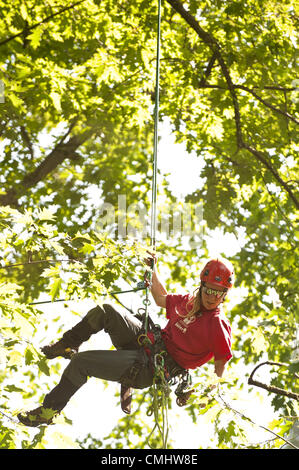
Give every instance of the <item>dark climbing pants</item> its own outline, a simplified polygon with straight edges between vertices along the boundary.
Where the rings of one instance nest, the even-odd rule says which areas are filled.
[[[116,350],[96,350],[81,352],[74,355],[64,371],[59,383],[45,398],[43,403],[45,407],[61,410],[67,403],[71,397],[80,387],[86,383],[88,377],[95,377],[106,380],[120,382],[132,367],[137,364],[141,365],[139,372],[134,380],[132,387],[141,389],[150,386],[153,380],[153,374],[150,362],[147,355],[139,345],[137,340],[142,328],[142,322],[130,314],[117,312],[112,306],[105,304],[102,308],[98,306],[89,311],[82,321],[62,336],[69,347],[77,347],[93,334],[103,330],[108,333]]]

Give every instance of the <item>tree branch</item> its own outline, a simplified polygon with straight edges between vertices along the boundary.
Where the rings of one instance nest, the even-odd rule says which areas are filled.
[[[18,184],[17,188],[10,188],[5,195],[0,195],[0,205],[10,205],[16,207],[18,206],[18,198],[24,195],[27,189],[34,186],[41,181],[66,159],[68,158],[73,159],[77,157],[76,151],[94,132],[90,129],[81,134],[73,136],[65,143],[63,138],[61,141],[40,164],[35,170],[25,176],[22,181]]]
[[[289,398],[299,401],[299,394],[294,393],[274,386],[270,386],[258,381],[254,380],[253,377],[254,373],[256,372],[258,368],[264,365],[272,365],[284,367],[288,367],[288,364],[274,362],[272,361],[267,361],[262,363],[255,367],[250,376],[248,380],[248,384],[256,386],[264,389],[272,393],[275,393],[281,395],[286,396]]]
[[[204,86],[206,83],[206,81],[210,75],[212,71],[214,65],[217,59],[217,57],[215,53],[214,52],[209,62],[205,72],[200,81],[199,84],[200,87],[204,87]]]
[[[16,34],[7,38],[7,39],[0,41],[0,46],[1,46],[7,43],[16,38],[24,35],[27,36],[29,31],[30,31],[45,23],[50,21],[50,20],[64,12],[69,10],[82,3],[87,0],[81,0],[71,5],[66,7],[55,13],[47,17],[43,20],[29,27],[26,24],[26,28],[19,33]]]
[[[299,208],[299,201],[292,190],[286,182],[282,179],[277,171],[271,164],[269,160],[260,152],[246,143],[243,143],[243,147],[247,150],[253,155],[269,170],[280,185],[287,192],[297,208]]]
[[[287,112],[280,109],[271,104],[262,98],[258,95],[251,89],[245,86],[241,85],[234,85],[234,87],[246,91],[251,94],[258,100],[267,107],[273,110],[273,111],[282,115],[290,120],[291,120],[297,124],[299,124],[299,121],[294,117]]]
[[[76,149],[86,141],[91,135],[92,131],[88,130],[80,135],[76,135],[70,138],[67,143],[62,142],[58,144],[55,148],[35,170],[29,174],[25,176],[22,182],[21,181],[21,185],[25,190],[35,185],[43,179],[50,173],[67,158],[73,158]]]
[[[245,148],[260,162],[270,171],[274,177],[289,195],[295,204],[296,207],[299,208],[299,201],[291,189],[282,179],[277,171],[265,157],[262,153],[245,143],[242,132],[240,110],[238,100],[236,93],[236,88],[232,81],[229,70],[222,56],[220,46],[215,38],[207,32],[203,30],[195,18],[187,11],[179,0],[166,0],[181,16],[193,29],[204,42],[212,50],[218,61],[227,84],[227,86],[232,98],[234,108],[237,146],[240,149]]]
[[[266,85],[262,87],[263,88],[257,86],[253,86],[253,89],[260,90],[258,91],[269,90],[280,91],[284,93],[288,92],[292,92],[296,90],[296,88],[295,87],[291,88],[287,88],[279,86],[268,86]],[[227,88],[223,86],[212,84],[205,84],[201,86],[204,88],[212,88],[218,89],[227,90]],[[238,85],[233,85],[237,88],[240,86]]]
[[[222,55],[220,51],[220,46],[215,38],[201,27],[195,18],[187,11],[179,0],[167,0],[170,5],[177,11],[194,30],[198,35],[210,48],[217,59],[220,66],[223,74],[227,83],[228,88],[231,94],[233,102],[235,117],[236,130],[237,144],[239,148],[243,148],[243,141],[241,125],[239,105],[234,87],[228,68],[225,63],[223,59]]]
[[[258,95],[251,89],[243,85],[237,85],[235,84],[233,85],[235,89],[241,89],[250,93],[258,100],[267,107],[273,110],[273,111],[282,115],[290,120],[291,120],[297,124],[299,124],[299,121],[294,117],[287,112],[280,109],[271,104],[267,101],[262,98]],[[201,79],[199,83],[198,82],[198,87],[202,88],[206,88],[217,89],[227,90],[227,88],[225,87],[220,86],[216,85],[211,85],[206,83]],[[286,92],[285,90],[276,88],[266,87],[264,88],[267,89],[273,89],[277,91],[282,91]],[[291,89],[288,91],[292,91],[295,89]],[[258,87],[253,87],[256,88]]]
[[[23,140],[27,147],[31,156],[32,161],[34,158],[34,152],[31,140],[30,139],[29,135],[25,127],[23,126],[21,126],[21,133]]]
[[[238,411],[231,407],[231,405],[226,402],[223,398],[219,392],[218,395],[220,399],[225,406],[227,408],[233,412],[234,413],[238,415],[242,418],[247,420],[252,424],[257,426],[261,428],[275,436],[277,438],[282,440],[289,445],[295,449],[299,449],[298,448],[288,440],[273,431],[266,427],[262,425],[256,423],[250,418],[246,416],[242,413]]]

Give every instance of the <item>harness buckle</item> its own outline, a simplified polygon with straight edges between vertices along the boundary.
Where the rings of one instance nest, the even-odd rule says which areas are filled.
[[[145,334],[140,334],[137,339],[137,341],[140,346],[144,346],[147,342],[151,344],[151,343],[147,335]]]

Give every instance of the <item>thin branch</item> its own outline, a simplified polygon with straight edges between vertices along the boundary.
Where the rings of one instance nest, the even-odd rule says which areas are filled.
[[[292,92],[296,90],[298,88],[292,87],[294,88],[287,88],[279,86],[262,86],[264,87],[253,86],[252,89],[255,89],[260,91],[269,90],[279,91],[286,92]],[[227,90],[227,87],[222,86],[213,84],[203,84],[202,87],[205,88],[218,89]],[[243,86],[241,85],[233,85],[236,87]]]
[[[81,0],[69,6],[64,8],[57,12],[47,17],[38,23],[35,24],[29,27],[27,25],[26,28],[20,32],[12,36],[11,36],[4,40],[0,41],[0,46],[1,46],[7,43],[16,38],[24,35],[24,33],[28,34],[28,32],[47,22],[51,20],[55,17],[69,10],[82,3],[87,0]]]
[[[0,269],[8,269],[24,266],[39,264],[47,263],[52,264],[50,263],[58,264],[64,262],[70,262],[68,263],[77,262],[81,262],[80,259],[56,259],[58,260],[50,259],[46,259],[44,260],[36,260],[20,263],[11,264],[2,266],[0,266]]]
[[[89,129],[81,134],[72,136],[66,143],[62,139],[61,141],[40,164],[35,170],[25,176],[22,181],[18,184],[16,188],[10,188],[6,194],[0,195],[0,205],[6,205],[17,206],[19,197],[21,197],[25,193],[27,189],[34,186],[41,181],[61,164],[66,158],[73,159],[78,157],[76,151],[93,133],[93,129]]]
[[[276,180],[277,180],[281,187],[283,187],[293,201],[296,207],[299,208],[299,201],[295,195],[292,190],[288,185],[280,176],[276,169],[272,166],[269,160],[259,151],[249,145],[245,143],[243,143],[243,148],[247,150],[259,160],[272,174]]]
[[[267,361],[262,363],[255,367],[250,376],[248,380],[248,384],[256,386],[264,389],[272,393],[275,393],[281,395],[286,396],[289,398],[299,401],[299,394],[294,393],[277,387],[267,385],[261,382],[254,380],[253,377],[258,368],[264,365],[273,365],[283,367],[288,367],[288,364],[275,362],[271,361]]]
[[[70,125],[66,132],[60,139],[58,143],[58,145],[63,144],[68,136],[69,136],[71,132],[76,124],[78,120],[78,118],[75,118],[70,124]]]
[[[214,52],[209,62],[205,72],[201,79],[199,83],[199,87],[201,87],[205,85],[207,80],[211,73],[214,65],[217,59],[217,57],[215,53]]]
[[[31,140],[30,139],[29,135],[25,127],[23,126],[21,126],[21,134],[24,142],[29,151],[32,161],[34,158],[34,152]]]
[[[0,410],[0,412],[3,417],[16,424],[19,424],[19,422],[15,419],[6,414]]]
[[[292,92],[296,90],[298,88],[294,87],[289,88],[278,85],[276,86],[266,86],[265,84],[264,89],[266,89],[279,91],[288,92]],[[259,87],[255,87],[253,88],[257,88]]]
[[[277,212],[281,214],[282,217],[286,223],[288,227],[292,226],[292,222],[289,220],[287,216],[281,208],[276,196],[269,190],[268,185],[265,179],[262,171],[260,172],[263,182],[266,189],[276,208]],[[296,249],[296,244],[293,239],[293,234],[288,233],[287,236],[288,241],[293,248]],[[289,184],[286,181],[285,184]]]
[[[277,438],[282,440],[295,449],[299,449],[296,446],[286,439],[268,428],[262,425],[256,423],[250,418],[246,416],[242,413],[232,408],[223,398],[218,391],[218,395],[220,399],[225,406],[227,408],[233,412],[234,413],[242,417],[242,418],[247,420],[254,425],[255,425],[274,435]]]
[[[246,149],[271,172],[274,177],[285,190],[293,201],[298,209],[299,207],[299,201],[292,190],[283,180],[277,171],[265,157],[262,153],[244,142],[242,131],[240,109],[238,99],[236,92],[236,88],[233,83],[230,74],[229,69],[222,56],[221,52],[221,48],[216,39],[209,33],[202,29],[197,20],[187,11],[179,0],[166,0],[181,16],[192,28],[197,34],[213,52],[216,56],[227,84],[227,86],[232,98],[234,109],[236,132],[237,147],[240,149]]]
[[[234,109],[236,130],[237,144],[239,148],[243,148],[243,140],[240,114],[239,105],[237,97],[232,80],[230,75],[229,70],[224,60],[220,51],[220,46],[215,38],[211,34],[207,32],[200,26],[198,22],[184,7],[182,3],[178,0],[167,0],[168,2],[182,17],[194,30],[198,35],[210,48],[217,59],[220,66],[225,79],[232,98]]]
[[[267,101],[262,98],[258,95],[251,89],[243,85],[239,85],[233,84],[234,89],[241,89],[251,94],[259,101],[267,107],[279,114],[280,114],[290,120],[291,120],[297,124],[299,124],[299,121],[294,117],[287,112],[282,110],[271,104]],[[215,85],[211,85],[206,83],[201,79],[197,86],[200,88],[209,88],[214,89],[227,90],[227,88],[222,86]],[[254,88],[261,90],[263,89],[256,87],[255,87]],[[266,89],[267,87],[263,88]]]
[[[234,85],[235,88],[244,90],[251,94],[265,106],[273,110],[273,111],[282,115],[290,120],[291,120],[297,124],[299,124],[299,121],[294,117],[287,112],[280,109],[271,104],[262,98],[258,95],[251,89],[243,85]]]

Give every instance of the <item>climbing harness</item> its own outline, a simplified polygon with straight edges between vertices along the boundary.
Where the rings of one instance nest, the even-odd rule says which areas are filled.
[[[138,343],[146,350],[150,357],[151,363],[153,370],[153,383],[150,389],[152,397],[152,402],[147,411],[148,416],[154,415],[155,420],[155,424],[147,441],[148,442],[155,430],[158,429],[162,442],[162,448],[167,448],[168,428],[168,402],[171,391],[171,386],[178,384],[175,393],[177,397],[176,401],[179,406],[183,406],[187,403],[186,394],[191,393],[185,391],[192,383],[190,375],[188,371],[179,366],[166,349],[162,336],[161,327],[153,322],[147,311],[147,330],[140,334],[138,338]],[[153,338],[153,343],[149,338],[148,333],[152,334]]]

